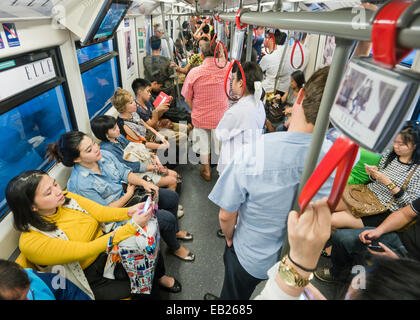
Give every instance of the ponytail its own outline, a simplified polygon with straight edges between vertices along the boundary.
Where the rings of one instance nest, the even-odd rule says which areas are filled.
[[[48,145],[47,150],[47,155],[50,161],[54,160],[59,163],[63,163],[65,166],[70,167],[74,166],[74,160],[80,157],[80,153],[79,146],[85,135],[83,132],[77,131],[72,131],[66,133],[62,135],[56,143],[52,143]]]

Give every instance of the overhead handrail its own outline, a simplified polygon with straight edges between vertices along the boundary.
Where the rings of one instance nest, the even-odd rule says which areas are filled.
[[[371,41],[371,33],[372,27],[369,21],[375,16],[375,12],[368,10],[364,11],[366,19],[354,19],[359,12],[352,12],[352,8],[342,8],[344,9],[326,12],[287,12],[244,12],[240,17],[240,22],[255,25],[267,27],[274,27],[286,30],[293,30],[315,34],[328,35],[334,36],[338,38],[361,41]],[[420,48],[420,39],[419,35],[420,23],[420,16],[413,13],[412,21],[405,27],[400,28],[396,38],[398,47],[413,48]],[[219,17],[225,21],[231,21],[235,22],[236,18],[235,13],[219,13]],[[418,4],[414,3],[413,6]],[[411,6],[407,9],[410,10]]]

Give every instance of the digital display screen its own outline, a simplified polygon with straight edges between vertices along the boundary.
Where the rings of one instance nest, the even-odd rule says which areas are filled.
[[[116,3],[112,3],[110,7],[99,28],[94,37],[94,39],[97,39],[110,36],[118,25],[127,7],[127,4]]]

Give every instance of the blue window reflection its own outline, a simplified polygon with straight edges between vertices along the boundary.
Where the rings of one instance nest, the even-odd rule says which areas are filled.
[[[82,80],[84,88],[85,96],[88,108],[89,118],[91,119],[105,111],[107,106],[109,105],[109,100],[119,85],[119,82],[117,69],[116,58],[114,58],[97,66],[87,71],[82,74]]]
[[[15,176],[24,171],[34,169],[45,169],[47,165],[47,160],[45,160],[46,148],[48,144],[56,141],[62,133],[73,130],[70,122],[62,86],[59,86],[23,104],[0,116],[0,209],[6,205],[5,196],[5,189],[9,181]]]
[[[79,64],[81,64],[88,61],[108,53],[112,52],[114,49],[113,42],[112,40],[108,40],[103,42],[85,47],[77,50],[77,56]]]

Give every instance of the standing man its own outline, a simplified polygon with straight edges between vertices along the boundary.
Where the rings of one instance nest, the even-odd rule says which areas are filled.
[[[202,164],[200,171],[201,176],[207,181],[211,181],[210,164],[210,154],[212,141],[214,147],[214,151],[218,154],[220,146],[213,132],[229,106],[229,101],[224,92],[224,78],[226,74],[228,66],[220,70],[213,62],[214,50],[216,45],[215,41],[210,49],[210,42],[206,39],[201,39],[199,43],[203,59],[202,65],[190,70],[184,82],[182,93],[188,106],[192,110],[191,117],[194,128],[192,132],[193,146],[193,151],[200,154],[200,160]]]
[[[294,104],[288,132],[278,132],[264,135],[253,145],[246,145],[241,152],[236,152],[233,160],[227,165],[209,196],[210,200],[220,207],[219,216],[220,225],[225,236],[226,244],[224,256],[225,276],[220,298],[226,300],[248,300],[258,284],[267,278],[267,272],[277,261],[285,236],[287,219],[300,181],[311,142],[314,127],[328,74],[329,66],[315,72],[305,86],[305,96]],[[315,198],[329,195],[334,177],[330,177]],[[325,143],[321,151],[319,160],[325,155],[332,143]],[[216,296],[207,293],[204,298],[208,301]]]
[[[168,37],[169,42],[164,38],[165,32],[162,26],[158,23],[157,22],[154,26],[154,35],[158,37],[162,40],[162,44],[161,53],[165,58],[172,59],[172,54],[170,54],[174,52],[174,42],[172,38]]]

